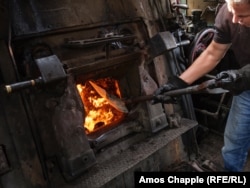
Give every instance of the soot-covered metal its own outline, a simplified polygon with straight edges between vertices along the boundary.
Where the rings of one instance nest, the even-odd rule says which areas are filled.
[[[169,71],[164,57],[153,57],[150,48],[150,39],[159,32],[158,18],[156,10],[151,1],[129,1],[125,0],[99,1],[74,1],[68,0],[58,1],[54,0],[38,1],[33,0],[21,1],[12,0],[7,2],[3,0],[1,4],[1,14],[8,20],[3,22],[7,29],[1,29],[0,54],[2,59],[0,63],[1,104],[0,113],[0,168],[1,186],[6,187],[97,187],[107,187],[115,184],[121,186],[129,185],[133,181],[125,182],[123,178],[132,180],[131,173],[137,169],[155,170],[155,164],[147,165],[153,162],[156,156],[165,160],[157,164],[159,170],[164,167],[160,163],[169,164],[186,157],[181,140],[181,136],[197,125],[195,120],[182,119],[181,114],[173,113],[174,105],[151,105],[149,101],[129,103],[124,103],[127,109],[122,120],[103,128],[99,125],[98,132],[88,134],[84,126],[86,113],[85,108],[87,104],[83,101],[77,89],[78,84],[84,86],[87,82],[102,79],[111,78],[117,81],[120,91],[120,97],[116,100],[125,101],[137,96],[151,95],[159,85],[164,82]],[[172,150],[176,151],[170,155],[175,155],[175,159],[166,157],[164,153]],[[169,130],[170,125],[178,125],[176,130]],[[156,147],[147,147],[148,142],[155,143]],[[112,160],[118,156],[122,158],[120,161]],[[104,169],[107,178],[101,178]],[[169,122],[169,115],[174,123]]]

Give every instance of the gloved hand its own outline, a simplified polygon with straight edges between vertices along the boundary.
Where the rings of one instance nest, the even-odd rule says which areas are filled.
[[[216,76],[216,80],[220,80],[221,82],[220,86],[224,89],[226,89],[232,92],[233,95],[237,95],[246,90],[250,90],[250,64],[248,64],[246,65],[240,69],[236,70],[231,70],[223,71],[217,74]]]
[[[171,77],[167,83],[160,87],[154,92],[154,96],[151,102],[152,104],[161,103],[176,103],[176,97],[174,97],[163,95],[164,93],[168,91],[173,90],[184,88],[188,86],[188,84],[184,81],[178,77],[176,76],[172,77]]]

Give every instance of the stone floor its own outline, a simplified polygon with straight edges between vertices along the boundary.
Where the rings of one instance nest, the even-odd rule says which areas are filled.
[[[221,149],[223,145],[223,134],[215,131],[209,130],[208,130],[201,135],[200,135],[202,138],[198,140],[198,143],[199,155],[195,155],[190,161],[184,161],[180,163],[171,165],[165,170],[168,171],[189,172],[204,172],[202,171],[209,172],[222,172],[224,171],[223,166],[223,161],[221,153]],[[250,172],[250,157],[249,155],[247,163],[244,170],[246,172]]]
[[[201,156],[203,156],[207,159],[213,162],[218,166],[223,166],[223,160],[221,154],[221,149],[223,145],[223,134],[212,131],[208,131],[204,136],[202,140],[201,140],[199,144],[199,148]],[[247,163],[245,167],[244,171],[249,171],[250,173],[250,157],[249,155]]]

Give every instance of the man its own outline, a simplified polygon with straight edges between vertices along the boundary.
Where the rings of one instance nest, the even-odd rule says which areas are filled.
[[[186,87],[215,68],[228,50],[232,49],[239,65],[242,68],[238,70],[231,70],[223,71],[217,75],[217,79],[221,79],[226,83],[223,87],[232,91],[234,94],[224,134],[224,145],[222,149],[222,154],[224,161],[224,167],[226,171],[242,171],[247,160],[248,150],[250,147],[250,0],[226,0],[226,3],[221,8],[215,19],[215,24],[216,32],[213,40],[205,50],[192,64],[189,68],[178,77],[174,77],[168,81],[169,82],[158,89],[155,92],[153,103],[162,102],[169,102],[171,97],[164,99],[160,98],[160,94],[172,90]]]

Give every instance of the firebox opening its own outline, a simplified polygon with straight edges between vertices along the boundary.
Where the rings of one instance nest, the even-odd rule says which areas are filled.
[[[107,129],[111,128],[121,122],[124,118],[126,114],[117,108],[116,104],[113,104],[111,100],[121,100],[121,93],[119,87],[118,80],[110,77],[102,78],[95,80],[89,80],[84,83],[78,83],[77,88],[83,102],[86,115],[85,116],[84,126],[86,134],[88,135],[96,132],[103,128]],[[108,96],[112,95],[113,99]],[[98,87],[101,91],[95,88]]]

